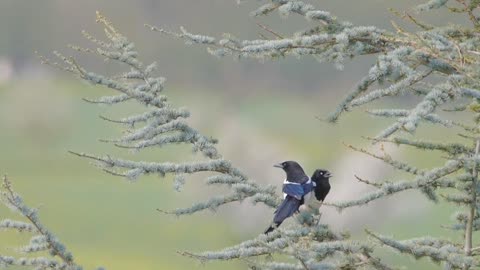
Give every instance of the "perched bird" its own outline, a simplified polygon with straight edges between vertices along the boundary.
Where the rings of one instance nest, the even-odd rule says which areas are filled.
[[[325,199],[330,190],[330,186],[329,179],[332,175],[329,171],[321,169],[316,169],[311,178],[311,180],[314,184],[314,188],[313,193],[316,200],[313,200],[312,193],[304,194],[304,201],[298,210],[304,211],[309,208],[314,209],[318,209],[321,205]]]
[[[274,214],[272,225],[266,229],[265,234],[269,233],[279,226],[287,218],[291,216],[298,211],[304,200],[304,195],[311,192],[314,188],[314,184],[305,173],[302,167],[296,161],[286,161],[273,166],[283,169],[287,175],[283,185],[284,200],[277,209]]]
[[[329,179],[332,175],[329,171],[320,169],[317,169],[312,176],[311,179],[315,184],[314,192],[317,200],[323,202],[329,192],[331,187],[329,181]]]

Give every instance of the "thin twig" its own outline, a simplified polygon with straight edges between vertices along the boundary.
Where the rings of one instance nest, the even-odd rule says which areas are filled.
[[[306,263],[300,256],[296,256],[296,260],[297,258],[298,262],[299,260],[305,270],[309,270],[309,268]]]
[[[375,186],[373,187],[381,188],[382,186],[382,184],[377,183],[373,182],[363,179],[356,175],[353,176],[359,181],[368,185]]]
[[[255,23],[261,28],[275,36],[279,39],[284,39],[284,37],[267,26],[258,22]]]

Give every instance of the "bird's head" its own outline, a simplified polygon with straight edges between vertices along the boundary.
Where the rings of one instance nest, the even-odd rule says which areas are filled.
[[[284,170],[287,176],[287,181],[296,182],[303,182],[305,179],[305,173],[303,169],[297,162],[293,161],[287,161],[273,165],[276,167],[280,168]],[[308,176],[307,179],[308,181]]]
[[[312,181],[314,182],[318,182],[324,180],[328,180],[332,175],[328,170],[318,169],[316,169],[311,178]]]

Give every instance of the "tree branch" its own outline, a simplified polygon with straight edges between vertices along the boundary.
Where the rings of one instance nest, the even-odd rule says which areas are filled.
[[[475,218],[475,214],[477,206],[477,185],[478,171],[477,166],[478,166],[475,162],[472,171],[472,175],[471,200],[470,209],[469,209],[465,232],[465,243],[464,247],[465,255],[470,256],[472,253],[472,245],[473,223]],[[477,139],[476,144],[474,158],[478,157],[480,150],[480,139]],[[468,268],[463,269],[469,269]]]

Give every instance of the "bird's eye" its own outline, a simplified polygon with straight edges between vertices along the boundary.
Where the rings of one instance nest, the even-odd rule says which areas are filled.
[[[323,175],[325,173],[321,172],[320,171],[320,175]]]

